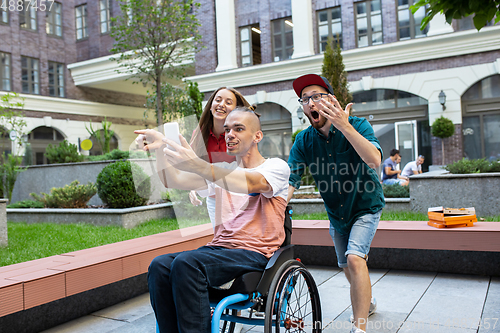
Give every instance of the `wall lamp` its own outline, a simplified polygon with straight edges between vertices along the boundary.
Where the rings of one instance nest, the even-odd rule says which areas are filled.
[[[446,102],[446,95],[443,91],[442,89],[438,96],[439,101],[442,106],[443,112],[446,108],[445,104]]]
[[[297,114],[297,116],[300,121],[300,123],[305,123],[304,115],[303,110],[303,108],[301,107],[299,107],[296,112]]]

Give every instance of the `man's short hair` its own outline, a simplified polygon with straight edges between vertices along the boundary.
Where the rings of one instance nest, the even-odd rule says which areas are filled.
[[[232,112],[236,112],[235,111],[252,113],[257,117],[258,121],[258,129],[261,130],[261,123],[260,119],[261,115],[255,111],[257,107],[258,106],[254,104],[250,106],[239,106],[235,108]]]
[[[420,158],[425,159],[424,155],[419,155],[418,158]]]
[[[394,148],[394,150],[393,148],[390,152],[390,156],[395,156],[396,154],[400,154],[400,151],[399,150]]]

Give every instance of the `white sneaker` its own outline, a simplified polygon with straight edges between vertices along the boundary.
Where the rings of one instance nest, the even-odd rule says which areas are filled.
[[[360,329],[353,325],[352,329],[350,333],[366,333],[366,332]]]
[[[369,310],[368,317],[369,317],[375,313],[377,308],[377,304],[376,299],[372,297],[371,300]],[[352,314],[350,317],[351,324],[352,323],[354,322],[354,318]]]

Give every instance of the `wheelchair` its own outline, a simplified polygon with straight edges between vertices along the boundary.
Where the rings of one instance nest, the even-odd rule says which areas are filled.
[[[322,329],[322,318],[320,300],[318,289],[311,274],[299,260],[294,258],[293,247],[290,243],[291,235],[291,222],[292,208],[287,206],[284,225],[286,236],[285,242],[271,257],[264,271],[249,272],[220,287],[214,288],[209,288],[210,304],[213,310],[211,329],[211,333],[233,333],[236,323],[249,325],[264,326],[264,333],[295,332],[304,332],[319,333]],[[238,315],[238,311],[249,309],[248,316]],[[265,318],[259,318],[256,313],[263,313]]]

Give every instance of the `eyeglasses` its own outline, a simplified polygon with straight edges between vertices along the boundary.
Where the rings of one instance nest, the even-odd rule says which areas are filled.
[[[323,95],[329,95],[325,93],[316,93],[318,94],[313,94],[312,96],[301,98],[298,99],[298,102],[303,105],[307,105],[308,104],[310,99],[312,99],[314,103],[315,102],[319,102],[322,98]]]

